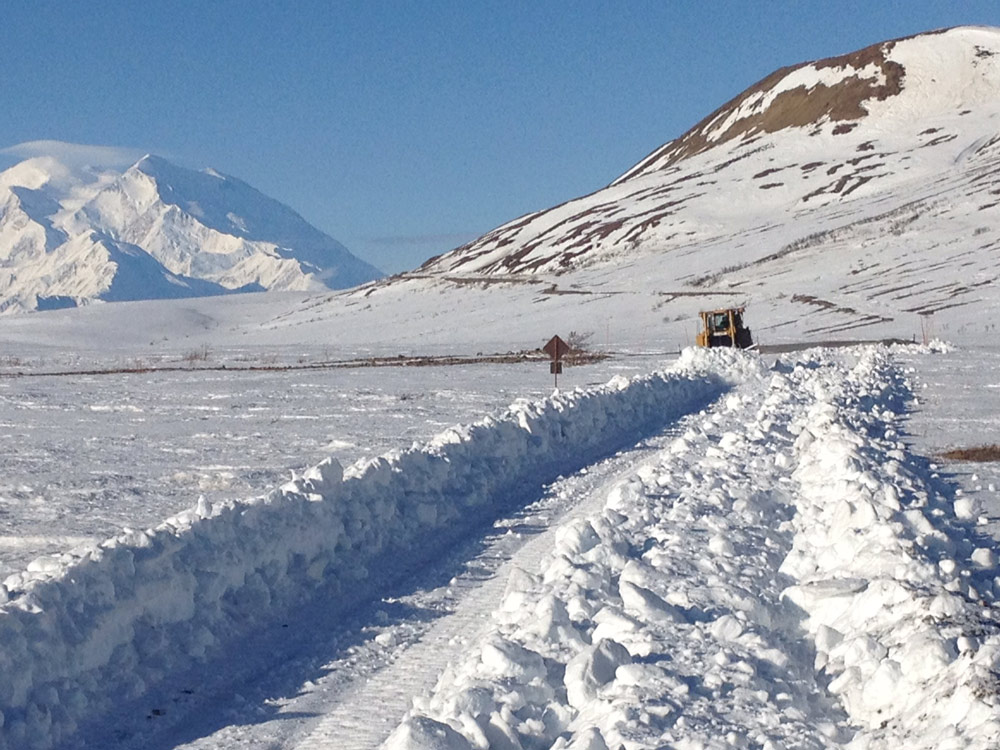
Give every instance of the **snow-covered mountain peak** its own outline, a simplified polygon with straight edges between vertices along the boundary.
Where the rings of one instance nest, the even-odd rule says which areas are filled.
[[[215,230],[245,238],[269,241],[290,247],[322,245],[329,243],[332,239],[310,225],[293,210],[261,193],[243,181],[213,169],[193,170],[180,167],[156,155],[146,155],[122,174],[123,189],[136,186],[152,186],[159,200],[189,212],[203,224]]]
[[[620,178],[619,182],[669,166],[714,147],[734,141],[746,141],[762,134],[803,127],[816,134],[825,129],[837,134],[849,133],[868,117],[885,127],[901,119],[926,119],[984,105],[994,105],[1000,94],[1000,30],[987,27],[957,27],[879,43],[848,54],[781,68],[754,85],[695,125],[691,130],[657,150]]]
[[[214,294],[243,290],[305,290],[350,287],[382,276],[378,270],[354,257],[337,241],[310,225],[292,209],[266,196],[244,182],[214,170],[194,171],[149,153],[123,170],[90,166],[81,160],[65,161],[54,156],[33,156],[0,173],[0,311],[30,310],[51,305],[50,299],[58,299],[60,305],[80,304],[96,299],[133,299]]]
[[[178,166],[164,158],[153,154],[146,154],[127,169],[123,174],[142,174],[154,179],[172,189],[174,185],[194,187],[194,189],[204,189],[221,180],[239,182],[236,178],[229,177],[213,169],[194,170]]]

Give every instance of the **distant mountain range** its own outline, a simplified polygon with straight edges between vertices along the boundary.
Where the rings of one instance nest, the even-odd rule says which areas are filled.
[[[658,148],[607,186],[589,195],[514,220],[413,270],[348,293],[301,300],[263,300],[256,321],[248,318],[250,305],[239,305],[240,330],[263,342],[313,341],[335,331],[338,346],[382,351],[486,351],[538,345],[557,333],[589,332],[608,346],[669,350],[693,342],[699,310],[745,304],[753,335],[765,343],[940,335],[951,340],[992,341],[1000,318],[1000,28],[962,27],[884,42],[848,55],[780,69],[716,110],[686,133]],[[91,176],[83,193],[10,188],[0,234],[4,257],[31,256],[27,280],[0,277],[0,290],[46,277],[50,296],[122,298],[135,287],[156,283],[194,295],[198,283],[271,286],[284,268],[292,267],[285,289],[326,283],[311,256],[286,257],[280,248],[303,246],[292,241],[293,230],[270,233],[268,250],[230,262],[229,248],[253,244],[259,215],[249,197],[236,208],[218,196],[230,190],[265,200],[257,192],[210,174],[184,173],[216,190],[189,188],[185,180],[160,178],[162,161],[146,159],[121,176]],[[88,257],[98,239],[105,269],[112,255],[145,254],[116,285],[113,275],[96,291],[55,284],[62,269],[40,250],[61,247],[66,255]],[[230,322],[240,300],[228,300],[205,313]],[[173,240],[186,229],[203,242]],[[36,334],[22,320],[24,341]],[[8,207],[16,199],[21,219]],[[267,211],[266,227],[277,223]]]
[[[155,156],[146,156],[124,171],[71,166],[53,157],[35,157],[21,162],[0,173],[0,313],[75,306],[92,302],[187,297],[265,290],[312,290],[348,288],[383,276],[379,270],[353,256],[342,244],[315,228],[288,207],[268,197],[243,182],[210,169],[194,172]]]

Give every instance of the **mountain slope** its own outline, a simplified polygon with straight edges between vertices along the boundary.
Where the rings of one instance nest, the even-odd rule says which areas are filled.
[[[1000,32],[994,29],[962,28],[877,45],[850,55],[779,70],[716,111],[681,137],[661,147],[605,189],[554,208],[517,219],[460,248],[425,263],[421,271],[495,274],[563,272],[645,253],[665,254],[744,228],[766,223],[799,221],[834,206],[896,194],[947,173],[960,173],[970,155],[987,156],[987,141],[999,132],[996,120],[1000,95]]]
[[[621,316],[673,329],[667,337],[676,341],[682,322],[684,339],[696,310],[727,304],[750,304],[752,323],[778,337],[790,322],[805,319],[802,329],[810,336],[906,336],[921,332],[921,317],[936,316],[938,331],[965,329],[987,310],[1000,307],[996,293],[1000,175],[1000,29],[964,27],[887,42],[845,56],[779,70],[728,103],[679,138],[659,148],[604,189],[553,208],[518,218],[396,280],[384,294],[388,304],[398,304],[404,287],[479,288],[505,285],[509,299],[503,319],[511,326],[519,293],[529,304],[520,315],[526,322],[559,306],[576,329],[603,330]],[[367,303],[377,305],[380,292],[368,294]],[[569,292],[576,301],[554,299]]]
[[[313,290],[350,287],[382,276],[378,270],[354,257],[342,245],[305,222],[298,214],[239,180],[211,170],[199,172],[180,168],[156,156],[146,156],[123,172],[69,166],[51,157],[30,158],[0,173],[0,311],[18,311],[55,306],[71,306],[94,300],[112,301],[199,296],[249,290]]]

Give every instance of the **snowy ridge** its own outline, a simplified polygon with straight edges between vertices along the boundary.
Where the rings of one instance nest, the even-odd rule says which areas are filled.
[[[1000,668],[1000,630],[993,607],[995,559],[991,544],[978,545],[967,521],[972,509],[962,500],[953,508],[936,498],[928,475],[898,442],[894,427],[910,391],[885,350],[859,350],[852,366],[818,350],[751,375],[706,420],[688,420],[688,430],[653,464],[609,493],[604,513],[564,527],[551,559],[540,573],[513,577],[485,642],[443,674],[432,696],[420,698],[384,746],[389,750],[511,750],[538,746],[579,750],[675,748],[993,748],[1000,740],[1000,709],[995,678]]]
[[[654,431],[682,413],[697,409],[724,390],[724,381],[702,361],[630,380],[618,377],[605,386],[555,395],[540,402],[515,403],[505,414],[446,431],[425,445],[355,464],[345,472],[329,459],[271,494],[248,502],[199,505],[146,531],[132,531],[91,548],[36,560],[22,573],[7,578],[0,591],[6,601],[0,613],[0,748],[49,747],[72,736],[80,720],[106,710],[113,701],[137,696],[167,675],[211,654],[213,649],[320,590],[349,603],[368,593],[364,581],[371,574],[375,583],[409,566],[502,508],[519,487],[552,479]]]

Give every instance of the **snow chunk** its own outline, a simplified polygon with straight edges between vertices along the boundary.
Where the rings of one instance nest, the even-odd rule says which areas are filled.
[[[976,548],[971,555],[971,560],[975,566],[981,569],[991,570],[995,568],[997,564],[997,559],[993,550],[989,548]]]
[[[465,737],[457,732],[448,725],[423,716],[410,717],[406,718],[392,733],[383,746],[387,750],[473,750],[472,746]]]
[[[625,647],[613,640],[602,640],[597,644],[584,650],[566,664],[564,679],[568,704],[579,710],[596,697],[599,688],[613,680],[618,667],[631,662],[631,656]]]
[[[636,616],[652,621],[682,622],[686,619],[679,609],[670,604],[653,592],[623,579],[619,584],[619,593],[627,611]]]
[[[962,520],[967,520],[974,519],[979,513],[976,502],[971,498],[967,496],[963,496],[956,499],[953,504],[955,516]]]

